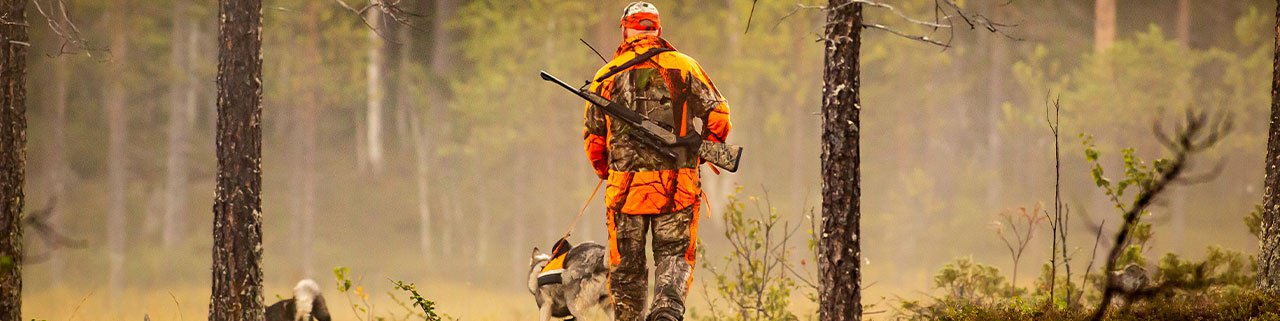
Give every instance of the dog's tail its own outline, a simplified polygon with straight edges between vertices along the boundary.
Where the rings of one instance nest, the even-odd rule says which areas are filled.
[[[319,286],[316,282],[310,279],[302,279],[294,288],[294,294],[296,310],[295,316],[295,320],[310,320],[314,303],[321,293]]]

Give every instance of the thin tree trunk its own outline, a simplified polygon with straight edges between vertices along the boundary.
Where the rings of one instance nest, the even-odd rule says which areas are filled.
[[[124,273],[126,229],[127,155],[127,115],[125,109],[126,92],[122,81],[109,81],[103,98],[108,126],[108,182],[107,186],[109,198],[106,228],[107,232],[107,244],[109,253],[108,298],[117,299],[124,287]],[[123,75],[128,54],[127,32],[113,32],[110,42],[112,60],[108,66],[108,75]],[[128,11],[120,9],[110,13],[113,21],[119,22],[125,20],[123,16]],[[114,25],[123,25],[121,22]]]
[[[1004,159],[1003,141],[999,130],[1003,112],[1002,105],[1004,101],[1006,71],[1009,67],[1009,58],[1007,44],[994,34],[988,37],[990,54],[990,63],[987,71],[988,75],[987,79],[986,138],[986,168],[996,174],[987,186],[986,204],[988,209],[995,209],[1002,208],[1001,204],[1004,191],[1005,180],[1001,170]],[[1001,5],[994,4],[989,7],[992,14],[997,21],[1001,21]]]
[[[409,124],[413,138],[416,161],[416,173],[418,208],[420,218],[419,233],[419,239],[422,255],[428,262],[432,261],[434,253],[433,248],[432,230],[433,226],[430,199],[430,142],[422,127],[420,117],[414,112],[409,120]]]
[[[67,112],[69,93],[69,75],[68,58],[64,57],[54,58],[54,76],[53,93],[52,146],[50,155],[51,197],[52,201],[48,221],[49,226],[60,231],[64,229],[66,210],[64,206],[67,197],[67,190],[71,173],[66,157],[66,144]],[[65,269],[65,259],[62,251],[55,251],[50,254],[49,268],[53,281],[56,285],[61,282]]]
[[[377,30],[371,28],[368,33],[369,43],[368,50],[370,61],[367,67],[367,107],[366,118],[367,124],[365,137],[367,141],[367,156],[370,171],[376,175],[381,172],[383,164],[383,150],[382,131],[384,96],[384,74],[386,69],[385,42]],[[369,10],[367,21],[375,28],[382,26],[382,16],[378,10]]]
[[[1112,46],[1115,40],[1116,34],[1116,0],[1095,0],[1095,22],[1094,26],[1095,40],[1095,52],[1100,53],[1104,52]]]
[[[862,5],[848,0],[830,0],[828,8],[824,39],[825,47],[823,103],[822,165],[823,189],[822,232],[819,247],[820,302],[819,319],[829,321],[861,320],[862,312],[860,286],[860,223],[859,92],[860,80],[859,69],[860,31],[862,23]]]
[[[295,133],[295,143],[298,147],[296,157],[297,164],[293,174],[300,190],[297,197],[300,197],[295,218],[295,240],[303,277],[314,277],[314,251],[312,245],[314,243],[317,187],[316,176],[316,166],[318,114],[321,112],[319,86],[317,82],[301,87],[301,103],[298,107],[300,113],[296,116]],[[305,26],[310,37],[303,44],[303,60],[314,66],[323,64],[318,40],[321,36],[319,17],[320,13],[320,4],[312,2],[308,8],[310,13]]]
[[[416,85],[410,77],[412,68],[414,64],[413,53],[414,28],[412,28],[397,24],[397,36],[399,44],[397,52],[398,58],[395,74],[396,84],[387,88],[395,88],[395,106],[394,117],[397,137],[410,137],[412,129],[409,123],[410,117],[417,117],[416,104],[412,104],[413,100],[412,95]],[[408,9],[418,13],[421,6],[415,6]],[[402,140],[401,147],[405,143],[413,143],[412,139]]]
[[[1191,34],[1191,9],[1192,0],[1179,0],[1177,12],[1176,29],[1177,32],[1176,36],[1180,44],[1187,48],[1190,48]]]
[[[176,2],[173,15],[174,28],[171,49],[171,59],[176,71],[175,80],[171,89],[170,111],[168,129],[169,133],[164,213],[164,227],[162,241],[163,248],[167,251],[172,249],[185,233],[188,183],[188,163],[187,158],[194,111],[194,82],[190,81],[194,75],[191,58],[194,45],[194,25],[186,14],[190,4],[186,1],[181,0]]]
[[[261,169],[261,114],[262,80],[261,37],[262,9],[260,0],[220,0],[219,5],[219,59],[217,83],[218,120],[216,134],[218,162],[217,183],[214,202],[212,287],[208,321],[261,321],[264,317],[262,290]]]
[[[1188,186],[1170,186],[1171,201],[1169,206],[1172,214],[1173,235],[1185,235],[1187,228],[1187,210]],[[1176,34],[1179,44],[1185,49],[1190,49],[1191,27],[1191,0],[1179,0],[1177,11],[1176,28]],[[1190,77],[1179,79],[1179,90],[1177,94],[1186,106],[1191,106],[1194,92],[1190,84]],[[1183,238],[1179,237],[1171,238],[1172,244],[1171,249],[1179,253],[1183,247]]]
[[[1270,121],[1269,138],[1267,149],[1263,218],[1261,224],[1258,284],[1258,288],[1266,293],[1276,294],[1280,293],[1280,0],[1277,0],[1273,70],[1271,117]]]
[[[0,52],[0,96],[0,170],[0,320],[21,320],[22,268],[24,256],[22,227],[20,223],[25,199],[24,191],[26,152],[26,57],[30,46],[25,11],[27,0],[3,0],[0,4],[0,15],[11,23],[0,24],[0,46],[5,47]]]

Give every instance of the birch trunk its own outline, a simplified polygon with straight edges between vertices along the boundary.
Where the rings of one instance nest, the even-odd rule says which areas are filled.
[[[366,135],[365,133],[367,155],[370,172],[375,175],[380,174],[383,164],[383,144],[382,137],[384,97],[384,75],[386,68],[385,41],[375,28],[368,31],[368,50],[370,61],[367,67],[367,90]],[[369,10],[367,19],[369,24],[376,28],[382,26],[382,14],[377,10]]]

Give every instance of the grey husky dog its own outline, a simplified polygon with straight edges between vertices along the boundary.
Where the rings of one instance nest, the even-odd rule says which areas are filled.
[[[613,308],[609,298],[607,287],[608,281],[607,275],[608,269],[605,263],[605,247],[596,243],[586,242],[570,249],[566,255],[560,283],[539,285],[538,278],[543,269],[553,258],[534,247],[530,262],[528,286],[539,309],[540,321],[559,320],[576,320],[574,316],[580,316],[597,305],[603,309],[609,320],[614,320]]]

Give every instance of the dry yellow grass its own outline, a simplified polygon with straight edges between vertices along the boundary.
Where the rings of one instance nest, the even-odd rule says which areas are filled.
[[[177,320],[207,320],[209,289],[205,286],[188,285],[165,290],[150,290],[146,291],[126,290],[117,302],[110,302],[102,288],[90,289],[90,293],[64,286],[27,290],[24,296],[24,320],[70,321],[140,321],[146,314],[154,321]],[[421,284],[417,285],[424,296],[436,301],[441,312],[466,320],[536,320],[536,314],[531,297],[527,293],[516,291],[499,291],[463,284],[451,283]],[[358,320],[346,298],[328,286],[324,293],[335,320]],[[404,309],[400,307],[386,295],[387,287],[370,291],[369,300],[378,315],[388,316],[394,313],[398,316],[403,316]],[[288,296],[289,285],[267,286],[264,297],[267,304],[276,302],[279,296]]]

